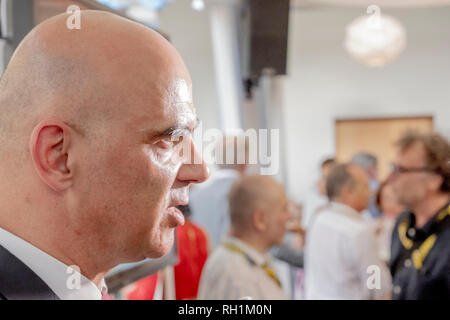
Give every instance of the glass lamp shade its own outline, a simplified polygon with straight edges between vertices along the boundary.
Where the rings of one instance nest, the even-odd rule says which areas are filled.
[[[392,17],[384,15],[377,16],[363,16],[356,19],[347,26],[346,35],[344,46],[352,57],[366,65],[373,67],[383,66],[397,58],[404,49],[406,45],[406,33],[401,23]]]

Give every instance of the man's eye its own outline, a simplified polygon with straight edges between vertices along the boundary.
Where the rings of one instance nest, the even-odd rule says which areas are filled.
[[[170,148],[171,147],[173,143],[168,139],[162,139],[160,140],[156,143],[158,147],[160,147],[166,149]]]
[[[181,136],[172,136],[160,140],[158,141],[158,145],[163,148],[167,149],[172,147],[180,143],[183,139],[183,137]]]
[[[183,136],[181,135],[174,135],[170,137],[170,141],[175,144],[177,144],[183,141]]]

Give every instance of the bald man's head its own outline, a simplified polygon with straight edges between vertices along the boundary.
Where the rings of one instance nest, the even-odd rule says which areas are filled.
[[[39,25],[28,34],[16,50],[0,82],[0,130],[3,142],[14,142],[12,148],[16,144],[15,139],[21,139],[21,133],[29,133],[31,126],[35,126],[42,114],[58,116],[83,134],[94,134],[103,127],[103,123],[122,116],[121,108],[132,108],[135,103],[142,103],[144,98],[149,105],[160,99],[167,87],[168,75],[183,78],[190,88],[190,77],[182,60],[176,51],[161,35],[142,25],[106,12],[86,10],[81,13],[81,29],[67,29],[66,24],[67,14],[62,14],[54,17]],[[8,150],[2,142],[4,152]]]
[[[160,256],[172,246],[173,228],[183,223],[182,215],[173,207],[187,203],[189,184],[204,181],[209,175],[204,163],[191,165],[189,156],[200,158],[192,142],[192,133],[197,123],[197,118],[193,107],[190,77],[185,65],[176,50],[158,33],[142,25],[109,13],[97,11],[81,11],[81,30],[66,28],[67,14],[59,15],[45,21],[30,32],[16,50],[0,82],[0,134],[2,146],[0,153],[0,191],[12,210],[9,217],[5,209],[0,217],[0,225],[21,235],[25,235],[49,251],[66,252],[70,242],[72,254],[96,256],[93,270],[102,266]],[[21,212],[40,211],[17,222]],[[181,152],[187,143],[192,154],[180,157]]]
[[[273,245],[281,240],[284,234],[286,222],[289,219],[287,198],[283,187],[275,180],[268,176],[251,175],[243,177],[235,182],[232,187],[229,194],[229,202],[231,222],[231,227],[237,234],[252,233],[258,234],[263,238],[267,239],[269,244]]]

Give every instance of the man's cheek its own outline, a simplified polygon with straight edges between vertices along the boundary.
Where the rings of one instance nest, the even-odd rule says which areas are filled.
[[[193,164],[201,162],[196,156],[196,154],[199,155],[195,152],[195,146],[192,140],[192,137],[188,136],[184,136],[182,141],[175,146],[174,151],[171,158],[171,165],[178,166],[182,164]]]
[[[167,150],[160,150],[156,147],[145,147],[144,152],[151,166],[157,168],[167,176],[175,175],[182,162],[183,158],[178,156],[179,150],[180,149],[174,148]]]

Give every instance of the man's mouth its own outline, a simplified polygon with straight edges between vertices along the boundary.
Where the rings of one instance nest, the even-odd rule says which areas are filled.
[[[183,225],[185,223],[185,219],[183,214],[178,208],[174,207],[169,207],[166,211],[169,217],[169,226],[172,228],[178,227]]]

